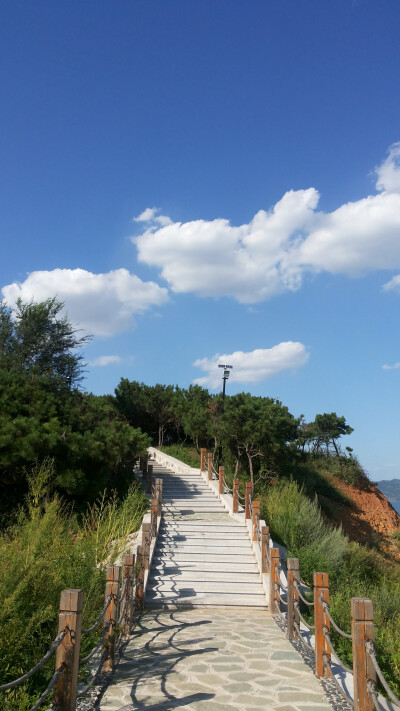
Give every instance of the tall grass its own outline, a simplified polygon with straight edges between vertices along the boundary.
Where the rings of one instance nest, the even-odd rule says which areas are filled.
[[[121,551],[125,537],[138,528],[147,503],[140,489],[131,489],[122,503],[113,496],[108,500],[105,495],[87,512],[82,522],[58,497],[49,497],[49,487],[53,475],[51,462],[47,462],[32,473],[29,478],[30,492],[24,509],[19,512],[17,522],[0,536],[0,556],[2,572],[0,579],[0,656],[2,660],[0,683],[7,683],[30,669],[43,655],[57,632],[58,608],[61,589],[81,587],[84,591],[83,624],[88,627],[96,619],[104,601],[105,571],[106,560],[112,562]],[[25,684],[16,690],[0,694],[0,707],[12,711],[26,711],[40,694],[54,670],[54,658]]]
[[[288,550],[288,556],[299,557],[302,578],[311,586],[313,573],[318,570],[329,573],[330,583],[330,606],[332,615],[341,628],[350,631],[350,597],[366,597],[372,600],[374,608],[376,646],[380,666],[396,694],[400,694],[400,570],[398,564],[386,562],[379,554],[347,539],[340,528],[334,528],[326,524],[321,514],[317,501],[307,497],[303,488],[293,481],[280,481],[277,485],[268,487],[267,493],[260,496],[262,514],[270,528],[272,537],[285,545]],[[332,636],[336,649],[347,664],[351,664],[351,644],[333,631]]]

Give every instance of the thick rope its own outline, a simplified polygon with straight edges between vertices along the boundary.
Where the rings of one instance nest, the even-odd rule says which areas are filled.
[[[55,639],[52,643],[48,651],[40,661],[28,672],[22,676],[15,680],[4,685],[0,686],[0,691],[5,691],[14,688],[18,686],[22,683],[27,680],[37,671],[49,660],[63,640],[67,633],[68,629],[67,626]]]
[[[294,587],[295,587],[299,594],[299,596],[303,603],[307,605],[308,606],[314,606],[314,602],[311,602],[305,599],[302,593],[300,586],[297,581],[298,580],[294,580]]]
[[[354,702],[352,698],[347,694],[338,681],[333,673],[331,665],[329,661],[329,655],[323,654],[324,665],[330,672],[330,676],[329,678],[333,680],[338,690],[348,703],[354,708]]]
[[[81,634],[84,635],[88,634],[96,629],[97,627],[103,619],[110,604],[112,600],[112,596],[109,596],[106,601],[105,605],[102,611],[95,622],[90,628],[83,630],[82,630]]]
[[[367,640],[365,643],[366,650],[373,664],[374,668],[381,683],[386,692],[393,702],[400,708],[400,700],[396,696],[387,683],[379,666],[375,653],[375,646],[372,640]]]
[[[350,639],[352,639],[352,635],[344,632],[344,631],[340,629],[331,616],[329,610],[329,605],[326,601],[322,601],[322,607],[324,611],[331,623],[334,628],[339,634],[345,638]]]
[[[64,669],[63,665],[56,670],[51,679],[46,689],[36,702],[33,707],[31,707],[30,711],[35,711],[39,708],[49,695],[52,690],[56,684],[62,673]]]

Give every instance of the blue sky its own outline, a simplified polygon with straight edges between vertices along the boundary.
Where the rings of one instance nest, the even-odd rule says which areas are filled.
[[[173,383],[185,387],[196,379],[213,389],[220,386],[218,362],[227,358],[234,366],[227,392],[245,391],[280,398],[294,414],[312,420],[318,412],[337,411],[355,430],[348,441],[373,479],[400,477],[399,426],[400,400],[400,98],[399,5],[398,1],[330,0],[218,0],[69,0],[3,1],[0,6],[1,130],[0,290],[11,306],[17,297],[40,300],[56,294],[65,302],[70,318],[94,336],[84,355],[89,363],[84,387],[96,393],[112,392],[121,377],[152,383]]]

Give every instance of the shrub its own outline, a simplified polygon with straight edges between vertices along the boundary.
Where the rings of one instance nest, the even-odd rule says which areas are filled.
[[[161,448],[161,451],[170,456],[178,459],[188,465],[192,467],[198,468],[200,465],[200,456],[193,447],[185,447],[184,445],[174,444],[166,445]]]
[[[30,493],[25,510],[20,510],[17,522],[0,536],[0,555],[3,570],[0,579],[0,627],[3,631],[0,640],[0,657],[2,661],[1,683],[5,683],[18,677],[32,667],[48,649],[49,643],[56,637],[60,591],[66,588],[82,588],[84,592],[83,618],[85,628],[94,621],[102,607],[104,600],[105,570],[105,555],[112,562],[121,550],[122,538],[138,528],[142,514],[146,507],[145,498],[139,489],[131,490],[123,502],[118,503],[115,496],[108,501],[104,496],[99,503],[91,508],[82,526],[73,511],[56,497],[46,501],[47,484],[53,477],[51,461],[29,476]],[[54,670],[54,657],[25,684],[16,690],[0,694],[0,707],[13,711],[28,709],[44,689]],[[94,645],[90,637],[84,640],[83,653]]]

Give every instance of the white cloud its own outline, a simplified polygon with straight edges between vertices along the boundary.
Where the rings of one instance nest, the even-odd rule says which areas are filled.
[[[391,280],[383,285],[383,290],[387,290],[400,291],[400,275],[395,275]]]
[[[64,303],[70,320],[84,330],[94,335],[108,337],[131,329],[134,325],[133,315],[142,313],[151,307],[163,304],[168,298],[167,290],[152,282],[144,282],[138,277],[125,269],[119,269],[103,274],[96,274],[80,269],[56,269],[52,271],[37,271],[30,273],[24,282],[20,283],[15,282],[2,288],[2,295],[10,306],[14,306],[19,296],[25,302],[30,300],[41,301],[55,296]]]
[[[88,362],[88,365],[95,367],[102,367],[110,365],[120,364],[122,361],[121,357],[117,355],[103,355],[105,356],[100,356],[91,361]]]
[[[231,354],[217,354],[209,358],[197,359],[193,365],[200,368],[207,375],[194,380],[195,384],[216,388],[221,385],[222,369],[218,368],[218,364],[228,364],[233,366],[229,378],[230,382],[247,383],[263,381],[283,371],[296,369],[304,365],[310,356],[306,348],[302,343],[288,341],[279,344],[269,349],[256,349],[250,352],[237,351]]]
[[[400,362],[396,362],[395,364],[391,365],[386,365],[386,364],[382,366],[382,369],[387,370],[399,369],[400,367]]]
[[[375,170],[378,179],[376,185],[377,189],[389,192],[400,192],[400,141],[392,145],[389,149],[387,159],[379,166]]]
[[[184,223],[170,221],[166,224],[157,223],[157,208],[148,208],[136,219],[151,221],[151,226],[140,236],[132,238],[137,247],[139,260],[157,268],[175,293],[193,292],[201,296],[229,296],[243,303],[256,303],[288,290],[295,291],[300,287],[305,273],[325,271],[355,277],[377,269],[400,269],[400,143],[395,143],[389,150],[388,157],[376,169],[378,193],[343,205],[328,214],[317,210],[319,194],[315,188],[287,192],[268,212],[260,210],[249,223],[234,227],[227,219],[197,220]]]
[[[134,217],[132,221],[137,222],[152,223],[156,225],[164,226],[172,223],[172,220],[167,216],[159,214],[160,210],[161,209],[153,207],[154,208],[146,208],[138,217]]]

